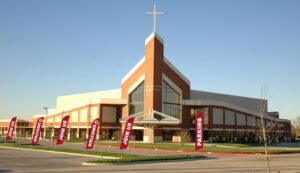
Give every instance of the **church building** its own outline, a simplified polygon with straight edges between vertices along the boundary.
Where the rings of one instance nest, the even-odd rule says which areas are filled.
[[[114,139],[115,132],[122,130],[128,117],[135,117],[135,121],[133,129],[132,140],[148,142],[158,142],[167,141],[180,142],[182,137],[181,132],[186,130],[192,137],[194,134],[194,116],[199,112],[204,112],[204,136],[205,140],[213,142],[246,142],[257,141],[258,138],[256,134],[262,124],[260,119],[261,105],[265,104],[263,119],[265,124],[273,123],[279,140],[286,140],[290,138],[291,125],[289,120],[279,119],[279,114],[276,112],[268,112],[267,100],[228,95],[195,90],[191,90],[191,82],[165,57],[164,50],[164,41],[157,33],[153,32],[145,41],[145,56],[121,79],[121,88],[119,89],[57,97],[57,105],[56,109],[50,110],[45,121],[48,128],[53,128],[56,136],[63,116],[70,115],[68,139],[86,138],[92,121],[96,118],[100,118],[100,126],[97,139],[102,140],[109,140]],[[34,116],[34,126],[37,119],[40,115]]]
[[[131,139],[133,140],[153,143],[166,141],[179,142],[183,140],[183,134],[190,134],[192,141],[194,138],[194,116],[200,112],[204,112],[204,140],[212,142],[257,142],[259,138],[257,134],[262,123],[260,116],[263,111],[263,123],[266,125],[272,124],[272,132],[276,133],[276,140],[289,140],[291,136],[291,124],[290,120],[280,119],[278,112],[268,112],[268,104],[267,100],[207,92],[191,89],[192,82],[165,57],[164,47],[165,42],[156,32],[154,23],[154,31],[145,41],[145,54],[140,60],[121,80],[121,85],[119,89],[63,96],[57,97],[56,105],[56,109],[49,109],[47,115],[38,114],[33,117],[33,124],[32,128],[34,128],[38,118],[42,116],[46,117],[44,124],[45,129],[42,135],[47,137],[52,136],[57,136],[61,121],[63,116],[70,115],[70,119],[68,127],[68,139],[86,139],[92,122],[96,118],[100,118],[100,124],[97,137],[98,140],[111,140],[116,139],[116,134],[123,130],[126,121],[128,117],[135,117]],[[156,21],[156,14],[159,14],[154,7],[154,21]],[[189,64],[192,68],[193,64]]]

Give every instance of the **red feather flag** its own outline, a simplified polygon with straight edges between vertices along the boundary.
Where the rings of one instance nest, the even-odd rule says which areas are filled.
[[[42,128],[44,117],[40,117],[37,121],[36,126],[33,137],[32,138],[32,144],[38,144],[39,139],[40,137],[40,133]]]
[[[69,116],[65,116],[62,120],[60,128],[57,139],[56,145],[62,144],[64,143],[65,133],[66,135],[69,119],[69,117],[71,116],[67,115]]]
[[[128,119],[126,123],[122,138],[120,146],[120,149],[127,149],[129,142],[130,136],[134,122],[134,117],[132,117]]]
[[[195,150],[197,150],[203,148],[204,141],[203,136],[203,131],[204,117],[202,112],[198,114],[195,117]]]
[[[91,126],[88,138],[86,145],[86,149],[90,149],[93,148],[97,134],[97,132],[99,125],[99,120],[100,122],[99,118],[98,118],[94,120]]]
[[[13,117],[10,122],[9,128],[8,128],[6,137],[6,141],[8,141],[12,140],[12,138],[15,127],[17,119],[17,117]]]

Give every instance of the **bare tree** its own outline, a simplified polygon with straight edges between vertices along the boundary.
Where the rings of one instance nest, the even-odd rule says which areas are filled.
[[[263,120],[263,125],[261,121],[261,117],[260,115],[260,120],[259,124],[256,125],[256,136],[260,141],[262,143],[266,142],[268,145],[274,142],[278,142],[279,133],[278,132],[279,129],[277,124],[274,118],[271,120]],[[264,135],[265,133],[265,137],[264,139]]]
[[[118,141],[121,140],[122,135],[122,131],[120,130],[116,130],[118,131],[114,131],[112,137],[114,138],[112,139]]]
[[[291,128],[291,135],[292,139],[296,139],[295,140],[297,139],[297,135],[295,127],[292,125]]]
[[[297,139],[297,137],[300,137],[300,116],[299,116],[292,121],[292,125],[294,128],[296,134],[295,134]]]
[[[192,142],[191,141],[192,138],[190,132],[187,130],[181,130],[179,133],[180,139],[181,137],[180,143],[181,141],[181,145],[184,145],[184,143]]]
[[[268,173],[270,173],[270,158],[268,154],[268,144],[270,143],[271,139],[270,133],[271,134],[277,129],[273,129],[276,125],[274,121],[271,121],[267,122],[264,120],[264,116],[267,104],[267,102],[265,99],[267,98],[268,92],[266,88],[262,86],[261,90],[261,94],[260,107],[259,111],[260,123],[256,125],[257,129],[257,137],[260,138],[260,139],[262,143],[263,141],[265,154],[266,166]]]

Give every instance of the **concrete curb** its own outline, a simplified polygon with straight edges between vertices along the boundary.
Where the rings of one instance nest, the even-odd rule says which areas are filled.
[[[83,162],[82,165],[87,166],[91,166],[104,165],[104,163],[91,163]]]

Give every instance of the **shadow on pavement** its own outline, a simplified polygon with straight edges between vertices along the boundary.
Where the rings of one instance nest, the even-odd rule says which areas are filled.
[[[11,170],[6,170],[2,169],[4,170],[0,169],[0,173],[10,173],[14,171]]]
[[[203,160],[211,160],[216,159],[218,158],[210,157],[205,157],[207,158],[202,158],[186,159],[182,159],[168,160],[152,161],[145,161],[135,162],[119,163],[112,163],[112,165],[126,165],[141,164],[148,164],[163,163],[169,163],[184,162],[198,161]]]

